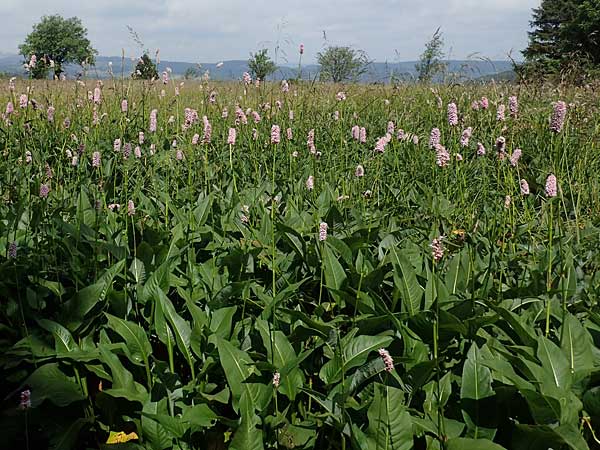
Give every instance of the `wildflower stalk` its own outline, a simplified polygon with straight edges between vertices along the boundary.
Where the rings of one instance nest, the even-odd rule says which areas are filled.
[[[234,191],[237,195],[238,191],[236,181],[236,176],[233,165],[233,144],[229,144],[229,155],[230,169],[232,174],[234,189]]]
[[[548,261],[547,270],[546,291],[547,295],[546,302],[546,315],[545,334],[547,338],[549,336],[550,328],[550,310],[551,302],[550,293],[552,285],[552,271],[553,249],[553,202],[554,201],[550,200],[550,204],[548,230],[548,237],[549,241],[548,248]]]

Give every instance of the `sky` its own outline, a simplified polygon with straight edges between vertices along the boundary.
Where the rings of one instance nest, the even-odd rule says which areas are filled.
[[[139,35],[145,47],[153,53],[159,47],[162,60],[211,63],[224,60],[247,59],[250,53],[267,47],[273,59],[277,47],[277,63],[297,64],[298,59],[298,45],[305,44],[304,62],[314,62],[317,54],[327,45],[348,45],[365,51],[372,60],[384,62],[417,60],[426,42],[439,26],[445,38],[445,49],[451,59],[464,59],[468,57],[483,57],[493,59],[506,59],[509,52],[518,60],[526,44],[532,8],[539,6],[541,0],[305,0],[301,1],[273,0],[104,0],[0,0],[0,52],[17,54],[19,45],[43,15],[59,14],[65,17],[80,17],[94,46],[102,56],[119,56],[124,48],[126,56],[139,56],[140,50],[132,40],[127,27],[131,26]]]

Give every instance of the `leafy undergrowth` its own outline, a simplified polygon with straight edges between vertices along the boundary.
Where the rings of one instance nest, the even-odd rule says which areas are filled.
[[[514,86],[420,87],[374,87],[291,84],[289,92],[275,84],[149,83],[110,80],[103,87],[92,82],[19,83],[1,94],[11,104],[0,127],[0,190],[0,265],[1,431],[6,448],[100,449],[388,449],[593,449],[600,417],[600,268],[599,127],[598,95],[587,89],[518,88]],[[566,120],[557,130],[556,104],[565,99]],[[456,122],[447,104],[458,105]],[[498,105],[510,105],[503,118]]]

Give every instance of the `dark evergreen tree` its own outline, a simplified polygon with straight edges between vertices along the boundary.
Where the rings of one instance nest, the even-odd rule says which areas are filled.
[[[147,53],[144,53],[137,63],[134,73],[133,72],[133,77],[137,79],[158,79],[158,74],[157,69],[155,64],[149,57]]]
[[[533,10],[533,18],[530,24],[533,29],[529,34],[529,45],[523,53],[527,61],[523,67],[527,71],[532,71],[540,73],[555,73],[574,65],[584,68],[600,64],[600,0],[542,0],[540,7]]]

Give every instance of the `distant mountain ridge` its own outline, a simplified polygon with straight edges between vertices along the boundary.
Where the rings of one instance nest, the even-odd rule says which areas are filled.
[[[248,71],[247,60],[231,60],[223,61],[221,66],[217,68],[217,63],[195,63],[175,61],[160,61],[159,72],[171,68],[173,78],[181,78],[188,72],[193,70],[196,77],[201,77],[207,70],[212,80],[233,80],[240,79],[243,73]],[[447,74],[455,81],[462,81],[480,79],[492,79],[495,75],[512,71],[512,63],[508,61],[468,60],[451,60],[446,62],[448,67]],[[417,74],[415,67],[416,61],[404,62],[375,62],[370,65],[367,72],[359,80],[366,83],[388,83],[392,80],[408,80],[415,79]],[[99,78],[109,78],[109,62],[111,62],[114,76],[122,76],[129,77],[134,70],[137,60],[129,58],[97,56],[95,66],[89,67],[86,73],[86,77]],[[25,74],[23,67],[23,59],[20,55],[0,54],[0,72],[12,76]],[[298,67],[290,64],[282,64],[270,78],[275,80],[292,79],[298,77]],[[317,64],[302,65],[302,79],[313,79],[318,76],[319,68]],[[65,69],[67,76],[71,78],[82,72],[82,67],[75,65],[66,65]]]

